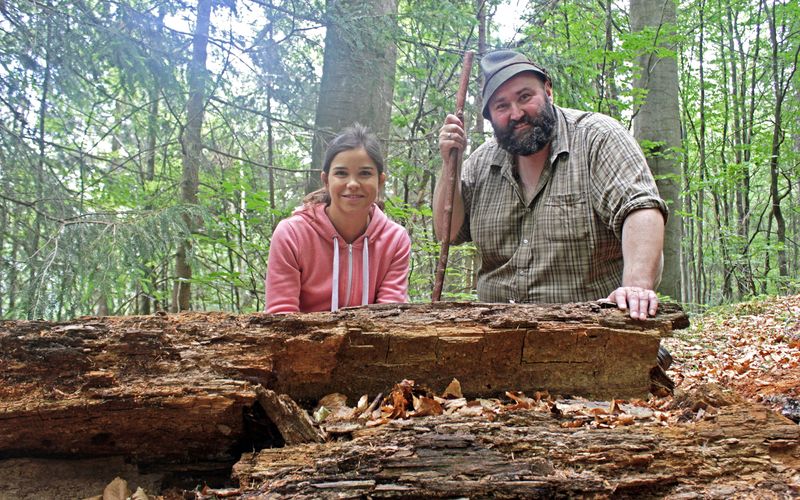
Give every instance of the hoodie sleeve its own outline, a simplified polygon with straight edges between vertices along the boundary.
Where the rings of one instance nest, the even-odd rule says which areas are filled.
[[[397,244],[394,251],[391,256],[391,262],[388,270],[383,279],[377,286],[376,303],[403,303],[408,302],[408,281],[410,250],[410,238],[406,230],[401,228],[401,233],[397,239]]]
[[[266,279],[266,295],[265,300],[267,313],[290,313],[299,311],[299,301],[301,284],[300,279],[301,273],[297,240],[289,224],[282,222],[276,228],[273,234],[270,246],[268,261],[268,267]]]

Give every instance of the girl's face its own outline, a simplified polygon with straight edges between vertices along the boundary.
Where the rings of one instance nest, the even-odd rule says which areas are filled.
[[[335,156],[330,166],[329,173],[322,172],[321,178],[331,197],[331,208],[338,212],[350,214],[367,213],[370,207],[375,200],[385,181],[385,173],[379,173],[377,167],[364,148],[359,148],[340,152]]]

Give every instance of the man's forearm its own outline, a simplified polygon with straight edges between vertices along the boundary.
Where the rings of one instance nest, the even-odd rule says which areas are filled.
[[[435,187],[432,206],[433,210],[435,237],[440,241],[444,241],[444,227],[446,224],[446,209],[448,202],[446,195],[447,192],[446,185],[449,180],[446,170],[448,166],[444,165]],[[453,241],[459,232],[464,222],[464,208],[463,199],[461,193],[460,172],[456,172],[455,192],[453,193],[452,208],[452,214],[449,239],[448,241]]]
[[[624,263],[622,286],[631,286],[654,290],[660,280],[663,261],[664,225],[664,219],[660,210],[654,208],[637,210],[628,215],[624,222],[622,236],[622,247]]]

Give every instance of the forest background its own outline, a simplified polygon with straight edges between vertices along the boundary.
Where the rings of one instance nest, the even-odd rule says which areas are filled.
[[[694,310],[763,294],[798,292],[800,249],[800,81],[796,71],[800,49],[800,4],[787,0],[710,0],[668,1],[541,0],[519,3],[514,19],[504,18],[498,0],[453,1],[427,0],[214,0],[180,1],[0,0],[0,317],[63,319],[86,314],[147,314],[160,310],[225,310],[239,313],[263,310],[264,278],[272,230],[319,181],[319,159],[330,134],[357,120],[377,131],[387,151],[389,177],[385,192],[387,212],[408,229],[413,242],[410,282],[411,301],[429,301],[439,248],[432,235],[430,198],[440,166],[436,134],[447,111],[452,113],[463,51],[514,47],[547,67],[553,75],[555,104],[610,114],[629,127],[641,144],[671,210],[665,248],[665,273],[660,292]],[[470,245],[452,248],[444,299],[474,300],[475,251]],[[480,117],[480,78],[474,70],[465,115],[473,148],[492,133]],[[499,25],[519,27],[515,33],[500,33]]]

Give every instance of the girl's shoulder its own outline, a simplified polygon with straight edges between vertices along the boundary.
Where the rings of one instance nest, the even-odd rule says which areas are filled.
[[[395,245],[400,246],[410,246],[410,236],[406,228],[400,224],[392,220],[387,217],[378,234],[373,236],[378,236],[386,242],[394,242]]]

